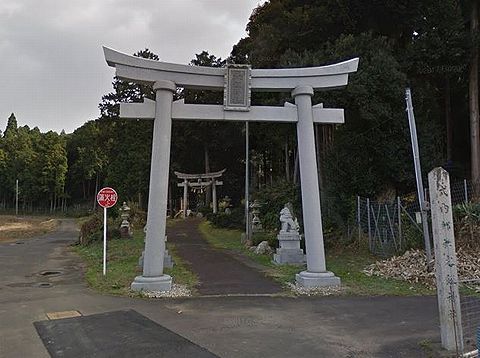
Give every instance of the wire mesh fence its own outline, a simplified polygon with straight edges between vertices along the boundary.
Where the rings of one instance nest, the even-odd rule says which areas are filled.
[[[378,202],[372,201],[368,198],[357,197],[357,216],[358,234],[360,238],[363,235],[368,235],[368,242],[370,251],[375,254],[383,257],[390,256],[402,249],[401,216],[401,209],[399,205],[399,201],[395,202]]]
[[[480,279],[468,279],[466,280],[461,280],[459,285],[460,289],[460,299],[461,317],[463,337],[463,353],[471,352],[477,349],[479,343],[477,340],[480,327]]]
[[[367,235],[370,251],[374,254],[383,257],[389,257],[401,253],[409,247],[409,240],[412,235],[420,236],[423,240],[423,233],[420,206],[415,192],[389,201],[377,201],[370,198],[362,197],[358,196],[356,206],[356,222],[359,238]],[[469,202],[474,198],[475,188],[470,181],[462,180],[451,184],[451,191],[452,205],[456,205]],[[428,186],[425,190],[425,197],[427,202],[429,201],[428,192]]]

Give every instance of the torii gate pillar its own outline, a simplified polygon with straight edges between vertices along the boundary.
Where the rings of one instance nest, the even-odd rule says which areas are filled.
[[[137,291],[167,291],[171,289],[172,283],[172,277],[163,273],[165,246],[166,222],[169,170],[171,139],[173,93],[176,91],[176,85],[172,81],[160,80],[155,82],[153,88],[156,93],[155,111],[151,163],[148,209],[143,275],[135,278],[131,285],[131,289]]]
[[[298,121],[297,124],[297,138],[299,154],[300,174],[304,228],[307,262],[307,270],[296,275],[296,280],[301,286],[308,287],[331,286],[340,284],[340,279],[331,272],[326,271],[323,234],[322,226],[320,200],[316,154],[314,136],[313,113],[311,97],[314,93],[312,86],[298,86],[292,92],[292,97],[294,97],[297,108]]]

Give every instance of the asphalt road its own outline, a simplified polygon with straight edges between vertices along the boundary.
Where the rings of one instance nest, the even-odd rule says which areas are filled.
[[[312,298],[266,297],[204,297],[148,300],[100,295],[87,288],[82,279],[82,266],[78,257],[70,251],[69,244],[75,241],[77,236],[74,221],[64,220],[57,232],[38,238],[26,240],[22,244],[10,243],[0,244],[0,357],[50,357],[33,324],[47,319],[46,314],[52,312],[76,310],[85,316],[123,310],[134,310],[172,332],[221,357],[426,357],[419,343],[428,341],[439,342],[436,297],[322,297]],[[93,347],[97,357],[103,357],[101,347]],[[60,271],[60,274],[41,275],[46,271]],[[126,339],[129,345],[135,345],[135,341]]]

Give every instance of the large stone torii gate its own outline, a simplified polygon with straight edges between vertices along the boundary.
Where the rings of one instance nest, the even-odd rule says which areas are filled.
[[[171,135],[172,120],[260,121],[265,122],[296,122],[300,170],[304,232],[306,244],[307,270],[296,275],[296,282],[306,287],[340,285],[340,279],[326,269],[314,135],[314,123],[344,123],[344,109],[327,109],[321,104],[312,106],[311,98],[316,90],[323,90],[347,86],[349,73],[357,72],[358,58],[327,66],[304,68],[274,69],[252,69],[234,65],[223,68],[216,68],[175,64],[150,60],[132,56],[104,47],[104,53],[107,64],[116,68],[116,77],[137,83],[152,84],[156,95],[156,101],[145,99],[144,103],[127,103],[119,105],[121,118],[154,119],[147,225],[143,275],[136,277],[131,285],[132,290],[161,291],[171,289],[172,277],[163,273]],[[185,104],[183,100],[173,101],[173,95],[177,87],[225,91],[225,105]],[[284,107],[264,106],[250,106],[250,90],[255,91],[290,92],[296,104],[285,103]]]

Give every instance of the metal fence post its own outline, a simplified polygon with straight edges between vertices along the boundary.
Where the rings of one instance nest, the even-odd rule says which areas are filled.
[[[464,179],[464,193],[465,203],[468,203],[468,190],[467,181],[468,180]]]
[[[402,249],[402,227],[401,208],[401,200],[399,196],[397,196],[397,206],[398,224],[398,232],[399,242],[400,252]]]
[[[360,244],[361,236],[361,209],[360,196],[357,196],[357,216],[358,234],[358,238]]]
[[[371,199],[367,198],[367,212],[368,228],[369,246],[371,250],[371,231],[370,214],[370,200]]]

